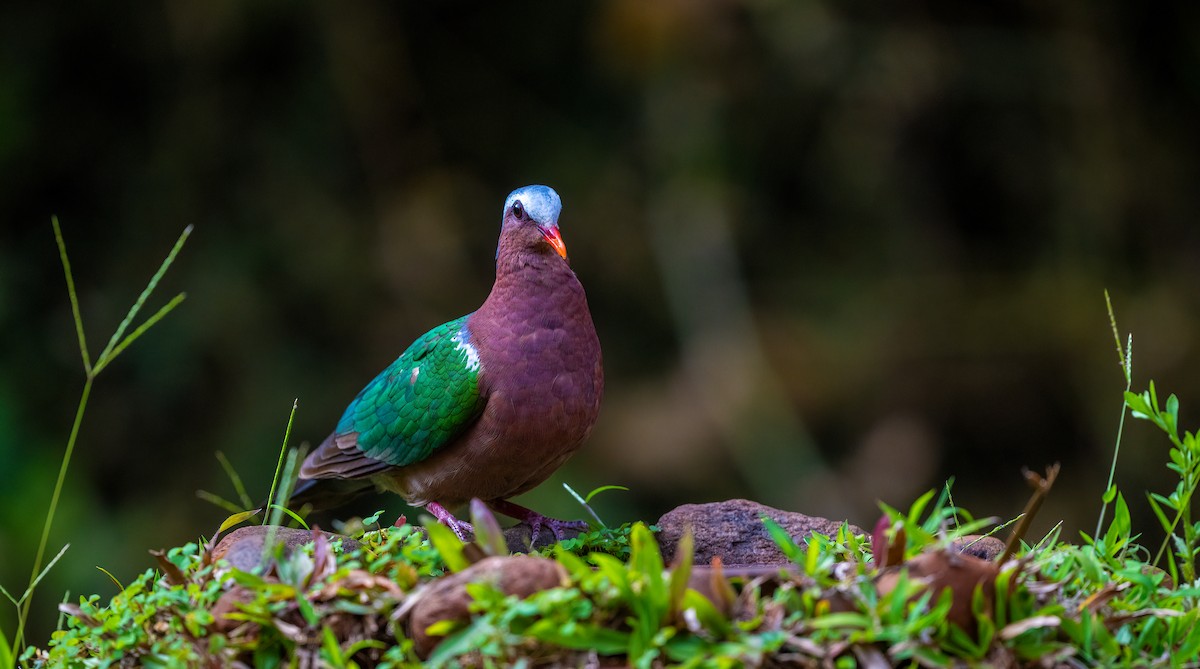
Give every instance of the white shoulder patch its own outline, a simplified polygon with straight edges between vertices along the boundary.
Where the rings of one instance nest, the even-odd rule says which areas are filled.
[[[478,371],[481,365],[477,348],[468,340],[468,335],[465,325],[453,335],[452,340],[456,345],[456,350],[463,352],[465,356],[465,361],[467,369],[471,371]]]

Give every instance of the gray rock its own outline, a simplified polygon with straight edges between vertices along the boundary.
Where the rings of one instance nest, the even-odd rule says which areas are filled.
[[[984,560],[993,560],[1004,551],[1005,542],[995,537],[975,535],[967,535],[951,543],[950,548],[957,552]]]
[[[211,552],[212,560],[218,560],[224,558],[230,565],[244,571],[252,570],[258,566],[263,556],[263,547],[268,534],[274,529],[274,540],[284,545],[284,554],[289,554],[298,547],[313,541],[314,531],[274,526],[256,525],[243,527],[234,530],[221,539]],[[341,539],[343,551],[349,552],[357,548],[358,542],[346,536],[317,530],[331,542]]]
[[[725,566],[756,565],[783,565],[789,562],[770,537],[760,519],[764,515],[774,519],[799,545],[805,545],[807,538],[814,531],[834,537],[843,522],[776,509],[743,498],[721,502],[683,505],[663,515],[657,522],[660,532],[657,537],[665,561],[672,560],[679,541],[688,527],[692,528],[695,548],[694,563],[698,565],[709,564],[714,557],[720,557]],[[851,525],[850,530],[857,534],[865,534],[861,528]]]

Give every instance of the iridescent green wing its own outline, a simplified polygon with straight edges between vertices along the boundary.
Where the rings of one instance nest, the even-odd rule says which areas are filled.
[[[466,324],[468,315],[432,329],[418,339],[394,362],[364,388],[348,407],[337,427],[336,435],[357,434],[357,450],[367,458],[394,466],[405,466],[425,459],[438,448],[457,436],[481,414],[484,403],[479,391],[480,362]]]

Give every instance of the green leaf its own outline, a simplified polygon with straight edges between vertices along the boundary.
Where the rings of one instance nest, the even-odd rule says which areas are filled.
[[[629,488],[621,485],[606,485],[595,488],[584,497],[584,503],[588,503],[598,494],[610,490],[629,491]]]
[[[260,511],[256,509],[255,510],[245,511],[231,515],[224,520],[218,529],[217,534],[221,534],[226,530],[241,523],[257,514]]]
[[[345,666],[345,658],[342,653],[341,649],[331,627],[325,626],[323,630],[322,654],[328,664],[333,667],[341,667]]]
[[[919,520],[926,507],[933,497],[936,491],[931,489],[918,498],[910,507],[907,517],[907,525],[911,527],[915,527],[919,526]]]
[[[806,622],[806,626],[811,629],[820,630],[837,628],[866,629],[872,626],[871,620],[866,614],[847,612],[839,612],[826,614]]]
[[[273,509],[283,514],[285,514],[295,521],[306,530],[309,530],[310,528],[303,518],[293,511],[285,506],[278,504],[270,504],[267,509]],[[254,511],[249,513],[252,515],[258,511]]]
[[[482,500],[473,497],[470,502],[471,523],[474,528],[475,542],[483,549],[485,554],[493,556],[510,554],[503,533],[495,516]]]
[[[1115,498],[1117,494],[1117,486],[1113,483],[1105,492],[1102,496],[1102,501],[1106,504],[1111,503]]]
[[[728,618],[718,610],[711,600],[694,590],[690,589],[685,592],[683,600],[683,611],[693,611],[699,623],[719,638],[726,637],[733,633],[733,628]]]
[[[1106,533],[1104,541],[1110,555],[1114,555],[1122,551],[1129,540],[1131,529],[1131,521],[1127,505],[1122,494],[1117,494],[1113,518]]]
[[[688,585],[693,565],[694,549],[694,541],[691,528],[687,528],[677,545],[675,559],[676,564],[671,571],[669,582],[669,611],[672,616],[680,612]]]
[[[805,552],[788,533],[775,521],[763,513],[760,519],[773,542],[779,547],[781,551],[790,561],[799,566],[805,566]]]
[[[14,658],[12,652],[11,647],[5,635],[0,631],[0,668],[6,668],[15,666]]]
[[[569,633],[555,620],[543,619],[536,622],[525,631],[526,635],[543,642],[565,648],[579,650],[593,650],[600,655],[614,655],[627,653],[630,646],[630,633],[591,624],[574,626]]]
[[[1124,395],[1127,406],[1136,418],[1143,419],[1149,419],[1154,412],[1149,403],[1149,397],[1148,393],[1136,394],[1129,391],[1125,391]]]
[[[456,658],[477,648],[480,642],[479,637],[486,634],[492,626],[486,616],[475,619],[472,623],[445,638],[434,650],[427,661],[427,666],[435,668],[445,666]],[[436,627],[439,623],[434,623],[430,628]]]
[[[464,554],[464,544],[454,533],[451,529],[431,517],[423,517],[422,522],[428,533],[430,543],[441,556],[448,569],[453,572],[463,571],[471,564]]]
[[[386,511],[382,509],[377,511],[373,514],[369,516],[362,519],[361,523],[364,527],[372,525],[377,524],[381,515]]]

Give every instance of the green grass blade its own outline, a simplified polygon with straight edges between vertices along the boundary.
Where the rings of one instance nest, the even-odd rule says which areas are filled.
[[[268,499],[268,503],[277,502],[275,498],[280,479],[281,470],[284,464],[285,455],[287,451],[287,446],[292,428],[295,414],[298,407],[298,398],[295,398],[291,410],[279,456]],[[264,524],[266,524],[273,518],[278,519],[277,514],[264,514]]]
[[[206,501],[232,514],[240,514],[247,510],[230,501],[220,496],[205,490],[196,490],[197,497]],[[251,512],[252,516],[257,510]]]
[[[568,492],[595,520],[600,527],[607,527],[607,526],[589,505],[587,501],[580,495],[568,484],[564,481],[563,486]]]
[[[280,523],[285,511],[294,517],[292,512],[286,508],[285,503],[289,497],[292,484],[296,477],[297,463],[299,452],[294,449],[287,451],[286,461],[283,467],[283,476],[281,480],[281,485],[276,493],[278,497],[275,503],[269,504],[266,513],[268,529],[264,542],[261,562],[262,566],[268,564],[272,553],[275,549],[275,539],[277,527]],[[290,420],[288,430],[290,433]]]
[[[97,358],[96,364],[98,368],[104,366],[107,362],[114,349],[122,339],[125,332],[161,279],[194,229],[192,225],[188,225],[184,230],[162,263],[114,333],[105,348]]]
[[[253,506],[253,502],[247,491],[242,480],[228,459],[222,451],[216,451],[216,457],[233,485],[243,508],[247,509]]]
[[[96,568],[107,576],[116,586],[119,591],[124,591],[125,587],[113,574],[103,567],[97,566]]]
[[[305,521],[296,513],[284,505],[276,504],[269,505],[269,509],[276,509],[283,514],[285,514],[294,520],[302,527],[306,530],[311,529]],[[256,512],[249,512],[251,516]],[[279,516],[280,520],[283,516]]]
[[[23,594],[20,601],[24,602],[28,601],[31,597],[37,586],[54,565],[60,560],[71,544],[65,544],[56,555],[41,571],[36,577]]]
[[[14,658],[11,647],[3,633],[0,633],[0,667],[6,668],[15,666]]]
[[[138,338],[169,313],[186,298],[186,293],[180,293],[129,335],[106,356],[99,360],[93,374],[97,374],[103,369],[131,344]]]
[[[451,529],[431,517],[423,517],[422,522],[426,529],[430,543],[440,555],[449,572],[459,572],[467,568],[470,564],[463,551],[464,544],[454,533]]]
[[[27,594],[34,589],[42,574],[42,563],[65,479],[77,440],[93,382],[94,376],[89,375],[86,379],[62,461],[47,513],[31,573]],[[23,633],[31,599],[23,595],[23,603],[19,612],[17,631],[13,639],[18,648],[23,644]]]
[[[611,490],[629,491],[629,487],[618,485],[605,485],[596,488],[589,492],[584,499],[585,502],[589,502],[599,493]]]
[[[495,516],[482,501],[477,498],[472,498],[469,506],[472,526],[474,530],[475,543],[484,549],[485,553],[489,555],[505,555],[509,554],[503,533]]]
[[[77,294],[63,236],[57,216],[52,216],[52,224],[66,280],[70,302],[85,373],[90,376],[93,372],[80,312]]]
[[[1104,293],[1107,310],[1114,339],[1119,362],[1126,379],[1125,395],[1128,395],[1131,387],[1132,369],[1132,333],[1128,340],[1128,349],[1124,352],[1121,346],[1120,337],[1109,293],[1106,289]],[[1122,405],[1110,468],[1106,490],[1112,489],[1115,478],[1115,472],[1118,460],[1128,402],[1124,401]],[[1109,503],[1106,499],[1102,504],[1095,531],[1095,536],[1099,536],[1104,522]]]

